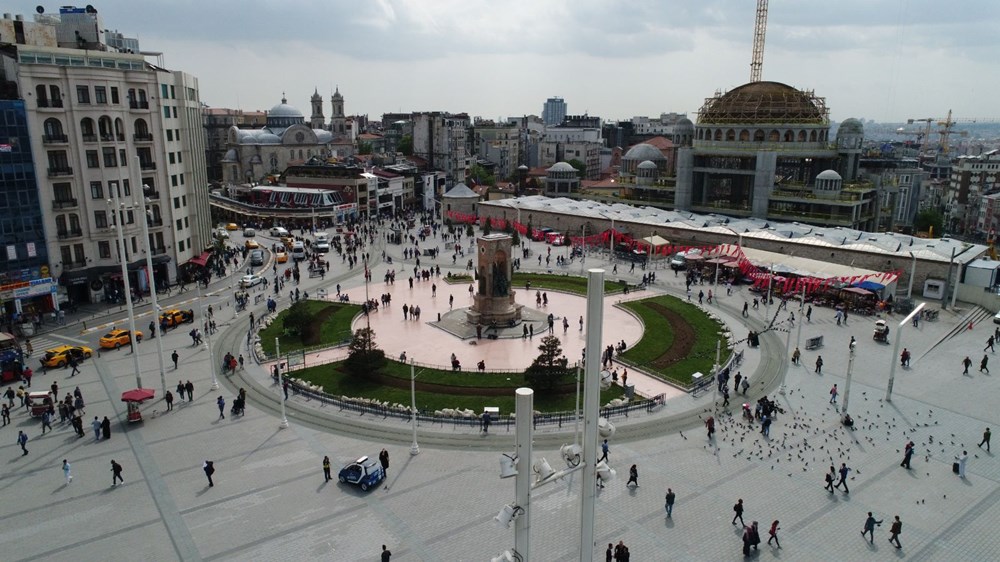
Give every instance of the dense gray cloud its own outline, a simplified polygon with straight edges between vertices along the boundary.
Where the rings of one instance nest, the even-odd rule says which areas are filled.
[[[324,92],[338,84],[348,98],[347,111],[374,114],[395,110],[443,109],[493,117],[538,112],[546,96],[563,95],[572,111],[618,118],[664,111],[693,111],[717,89],[735,87],[748,79],[755,10],[754,0],[491,0],[211,0],[207,1],[111,0],[94,3],[108,27],[139,38],[144,49],[165,51],[168,66],[200,76],[203,100],[214,106],[240,105],[247,109],[271,107],[285,90],[297,106],[305,107],[314,86]],[[928,0],[839,0],[835,2],[771,0],[763,77],[811,89],[827,97],[836,119],[854,115],[880,119],[904,119],[911,114],[940,115],[953,107],[967,115],[983,117],[991,114],[987,93],[1000,88],[995,53],[1000,51],[1000,2],[993,0],[932,1]],[[33,14],[36,1],[8,0],[5,11]]]

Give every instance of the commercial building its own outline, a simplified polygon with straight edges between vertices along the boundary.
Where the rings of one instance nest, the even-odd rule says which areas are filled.
[[[433,112],[417,112],[410,114],[409,118],[412,122],[413,154],[425,161],[427,169],[445,171],[448,186],[453,186],[466,181],[467,170],[472,165],[472,159],[467,149],[467,130],[470,125],[470,118],[466,113],[456,114],[435,111]]]
[[[178,265],[200,254],[211,239],[205,158],[205,140],[197,78],[180,71],[172,71],[146,60],[160,54],[135,52],[138,42],[107,31],[97,9],[66,6],[57,14],[37,14],[34,22],[5,18],[0,26],[0,37],[16,39],[1,51],[5,97],[24,101],[39,200],[45,209],[43,227],[48,236],[49,274],[67,287],[70,298],[78,302],[98,300],[122,286],[119,262],[124,258],[134,287],[145,291],[149,274],[146,270],[141,225],[143,199],[149,210],[149,244],[158,283],[175,282]],[[121,222],[125,238],[125,256],[118,256],[115,223]],[[117,221],[109,200],[117,192],[123,206]]]
[[[563,98],[559,97],[552,97],[547,99],[543,105],[542,118],[544,125],[548,126],[552,126],[561,124],[566,116],[567,112],[567,105]]]
[[[223,160],[229,149],[228,142],[230,128],[234,126],[240,129],[260,129],[265,126],[267,113],[263,111],[245,111],[238,109],[205,107],[203,113],[206,138],[206,153],[207,175],[210,182],[220,182],[224,180]]]

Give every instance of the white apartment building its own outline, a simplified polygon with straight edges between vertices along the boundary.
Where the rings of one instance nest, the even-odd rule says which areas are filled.
[[[421,112],[412,114],[413,128],[413,150],[415,155],[426,160],[429,168],[445,171],[449,187],[466,181],[466,173],[472,162],[466,146],[466,136],[470,121],[467,114],[452,114],[444,112]]]
[[[168,70],[145,60],[152,55],[117,51],[104,40],[107,33],[96,11],[63,7],[59,16],[73,20],[72,27],[83,32],[66,41],[67,31],[56,15],[37,16],[35,22],[12,20],[25,30],[1,57],[4,80],[13,81],[26,105],[40,198],[45,207],[44,228],[49,235],[48,246],[52,273],[77,302],[100,300],[109,287],[120,287],[120,263],[114,215],[109,201],[116,192],[125,208],[120,214],[125,238],[125,257],[134,287],[147,288],[141,209],[145,198],[150,216],[148,246],[152,254],[157,282],[176,282],[179,266],[200,255],[211,240],[205,157],[205,142],[197,78],[183,72]]]

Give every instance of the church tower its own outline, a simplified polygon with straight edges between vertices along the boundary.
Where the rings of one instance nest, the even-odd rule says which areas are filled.
[[[339,85],[331,98],[332,108],[332,114],[330,130],[335,135],[342,135],[346,134],[346,117],[344,113],[344,99],[339,90]]]
[[[323,114],[322,103],[322,98],[318,93],[318,89],[315,89],[313,94],[310,99],[312,109],[312,113],[310,119],[310,127],[313,129],[323,129],[324,127],[325,118]]]

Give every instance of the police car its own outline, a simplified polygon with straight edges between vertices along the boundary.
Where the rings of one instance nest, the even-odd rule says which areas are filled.
[[[359,486],[364,492],[376,486],[384,479],[385,475],[380,463],[377,459],[371,459],[366,456],[364,456],[344,466],[340,471],[338,475],[339,482],[343,483],[347,483]]]

